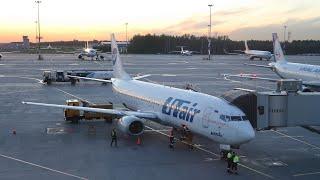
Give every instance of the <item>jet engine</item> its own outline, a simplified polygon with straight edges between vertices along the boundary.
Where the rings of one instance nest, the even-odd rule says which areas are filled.
[[[118,129],[127,134],[137,136],[142,134],[144,130],[144,121],[141,119],[134,116],[123,116],[117,123]]]
[[[104,60],[104,56],[103,55],[99,55],[99,59],[102,60]]]
[[[78,56],[78,59],[82,59],[83,57],[80,53]]]

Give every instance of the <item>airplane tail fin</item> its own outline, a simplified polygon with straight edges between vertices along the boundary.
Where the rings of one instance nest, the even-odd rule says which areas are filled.
[[[277,33],[272,33],[273,39],[274,55],[276,63],[277,62],[286,62],[286,60],[283,53],[280,42],[279,43],[279,39]]]
[[[86,40],[85,49],[89,48],[89,42],[87,41]]]
[[[248,48],[247,41],[247,40],[245,40],[245,50],[247,51],[251,49]]]
[[[124,79],[128,80],[132,79],[129,74],[126,73],[123,68],[122,61],[121,61],[119,53],[117,44],[115,38],[114,34],[112,34],[111,37],[111,50],[112,58],[113,70],[113,74],[115,78]]]

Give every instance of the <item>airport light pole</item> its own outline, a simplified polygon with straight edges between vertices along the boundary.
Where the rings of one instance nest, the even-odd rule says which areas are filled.
[[[287,25],[284,25],[284,36],[283,49],[284,53],[285,53],[286,43],[286,35]]]
[[[40,27],[40,5],[41,1],[40,2],[39,0],[34,2],[37,3],[38,17],[37,15],[38,21],[37,19],[38,29],[38,60],[43,60],[43,57],[41,56],[40,47],[41,38]]]
[[[126,54],[128,51],[128,43],[127,30],[128,23],[127,22],[125,23],[126,27]]]
[[[209,6],[210,12],[210,20],[209,29],[208,44],[208,60],[211,60],[211,30],[212,26],[211,15],[211,9],[213,5],[211,4],[207,5]]]

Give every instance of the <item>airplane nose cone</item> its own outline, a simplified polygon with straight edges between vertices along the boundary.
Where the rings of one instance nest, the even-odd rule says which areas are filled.
[[[241,137],[241,143],[245,143],[250,141],[251,140],[255,137],[255,133],[254,130],[251,125],[250,122],[247,122],[246,124],[241,131],[240,135]]]

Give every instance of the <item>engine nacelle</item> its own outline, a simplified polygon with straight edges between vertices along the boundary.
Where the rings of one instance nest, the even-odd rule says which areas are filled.
[[[99,55],[99,59],[102,60],[104,60],[104,56],[103,55]]]
[[[302,90],[302,92],[313,92],[313,90],[312,89],[307,87],[303,87]]]
[[[117,123],[118,129],[122,131],[124,133],[128,133],[126,134],[137,136],[142,134],[144,130],[144,120],[141,119],[133,116],[123,116]]]
[[[82,59],[83,57],[80,53],[78,56],[78,59]]]

